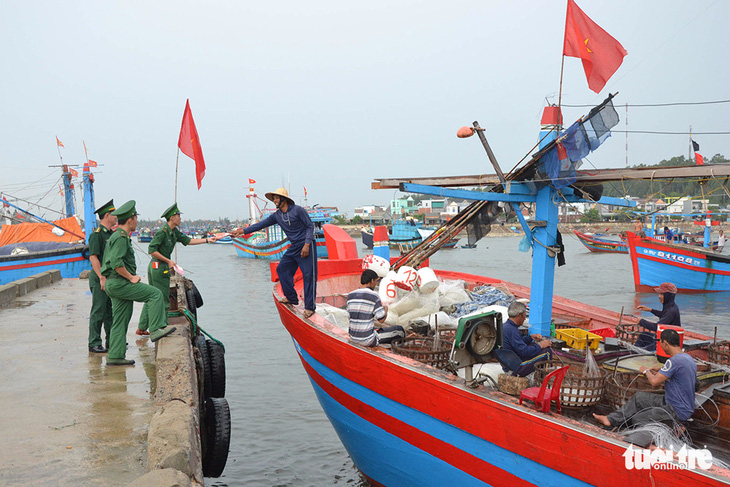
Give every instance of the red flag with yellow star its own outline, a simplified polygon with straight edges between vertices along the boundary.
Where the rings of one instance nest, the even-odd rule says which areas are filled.
[[[197,130],[194,122],[188,100],[186,104],[179,139],[178,146],[183,153],[195,161],[197,185],[200,190],[202,181],[205,175],[205,164]]]
[[[620,43],[594,22],[575,4],[574,0],[568,0],[563,54],[567,56],[581,58],[589,86],[592,91],[599,93],[621,64],[627,52]]]

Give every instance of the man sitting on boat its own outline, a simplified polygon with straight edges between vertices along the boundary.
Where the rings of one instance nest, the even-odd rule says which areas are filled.
[[[642,327],[652,331],[654,333],[642,332],[636,341],[635,346],[651,351],[656,351],[656,337],[657,325],[662,324],[666,325],[681,326],[681,322],[679,309],[675,302],[677,289],[675,285],[669,282],[665,282],[655,289],[658,294],[659,300],[663,305],[661,310],[652,309],[643,305],[638,306],[639,310],[650,312],[659,318],[658,322],[654,323],[644,319],[640,319],[639,323]]]
[[[286,189],[282,187],[273,192],[266,193],[266,198],[273,202],[278,210],[264,219],[233,234],[234,238],[252,233],[275,224],[279,225],[289,240],[290,246],[281,259],[277,267],[277,273],[285,298],[282,302],[286,304],[297,305],[299,301],[294,286],[293,278],[298,267],[302,271],[305,307],[304,316],[308,319],[315,311],[316,286],[317,274],[317,250],[310,251],[314,241],[314,226],[306,210],[298,205],[289,197]]]
[[[509,319],[503,324],[503,347],[514,352],[519,357],[522,362],[514,373],[519,376],[523,377],[528,375],[534,371],[535,364],[541,361],[550,359],[551,354],[550,347],[551,341],[538,334],[523,336],[521,334],[519,328],[525,322],[526,318],[527,309],[524,303],[517,301],[511,303],[508,309],[508,313]]]
[[[387,307],[383,306],[379,296],[374,290],[380,280],[378,275],[373,269],[366,269],[361,275],[361,287],[349,293],[346,306],[350,320],[349,331],[350,339],[354,342],[364,346],[371,347],[377,346],[382,343],[390,343],[396,339],[404,339],[406,330],[401,326],[380,327],[376,329],[374,325],[376,320],[380,323],[384,322],[387,316]]]
[[[665,240],[667,243],[671,243],[673,241],[674,237],[673,233],[669,227],[665,226],[664,229]]]
[[[594,418],[605,427],[619,427],[623,425],[641,425],[653,422],[670,420],[675,421],[686,421],[693,415],[695,407],[695,386],[697,379],[697,368],[694,359],[686,353],[682,353],[679,335],[676,330],[663,330],[660,337],[660,344],[662,348],[669,356],[663,367],[641,367],[640,372],[644,374],[653,387],[657,387],[664,383],[665,387],[665,396],[641,391],[635,393],[623,407],[605,416],[593,414]]]

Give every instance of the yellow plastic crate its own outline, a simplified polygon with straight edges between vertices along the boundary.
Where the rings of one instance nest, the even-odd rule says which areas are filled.
[[[579,328],[569,328],[567,329],[557,329],[555,330],[557,338],[565,341],[570,348],[581,350],[585,350],[587,342],[590,349],[593,350],[597,350],[602,339],[601,336]]]

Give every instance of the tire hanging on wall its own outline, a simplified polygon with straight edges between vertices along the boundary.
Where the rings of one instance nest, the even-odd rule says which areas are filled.
[[[193,315],[197,322],[197,307],[195,298],[193,294],[192,290],[186,290],[185,293],[188,311]]]
[[[210,396],[216,398],[221,398],[225,396],[226,381],[225,358],[225,351],[222,345],[212,340],[207,340],[207,346],[210,360],[211,380],[211,392]]]
[[[203,382],[203,396],[201,399],[201,403],[211,397],[212,377],[212,373],[209,350],[208,349],[208,343],[203,335],[197,335],[194,340],[194,344],[200,354],[203,371],[202,377],[198,377],[198,380]]]
[[[196,308],[201,308],[204,304],[203,299],[198,289],[195,285],[192,280],[188,280],[191,286],[191,290],[193,294],[194,299]]]
[[[229,407],[226,398],[210,398],[205,401],[205,416],[203,421],[202,436],[203,459],[202,457],[203,475],[206,477],[211,477],[215,478],[220,477],[226,465],[230,444],[231,423]]]

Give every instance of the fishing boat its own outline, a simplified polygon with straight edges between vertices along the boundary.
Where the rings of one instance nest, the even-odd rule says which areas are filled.
[[[466,379],[446,370],[380,347],[371,348],[358,346],[349,341],[347,331],[317,314],[306,320],[301,311],[281,303],[282,292],[278,283],[274,288],[274,301],[283,324],[292,337],[294,346],[319,401],[354,463],[374,485],[392,486],[573,485],[644,485],[648,471],[626,469],[624,456],[630,445],[620,435],[600,429],[589,419],[566,414],[537,412],[531,404],[519,404],[518,398]],[[318,301],[343,306],[343,295],[358,287],[363,265],[362,258],[344,258],[319,262]],[[622,317],[617,313],[555,296],[552,315],[558,323],[582,323],[594,328],[616,328]],[[730,482],[730,472],[714,466],[708,470],[655,470],[651,473],[657,485],[714,485]],[[441,280],[462,280],[469,290],[485,284],[506,288],[517,298],[530,298],[530,288],[488,277],[448,271],[436,271]],[[487,333],[476,332],[466,342],[466,348],[478,348],[481,338],[497,331],[491,323]],[[456,344],[451,346],[451,362],[460,349]],[[688,332],[687,337],[700,340],[708,338]],[[294,286],[301,292],[302,282],[298,279]],[[624,326],[635,323],[624,317]],[[338,236],[342,244],[348,236]],[[272,265],[272,280],[277,277]]]
[[[461,245],[461,248],[466,249],[475,249],[477,248],[477,244],[476,243],[474,244],[465,244]]]
[[[730,291],[730,256],[716,253],[710,249],[692,245],[669,243],[649,237],[640,237],[632,232],[627,232],[627,239],[633,271],[635,290],[642,292],[649,292],[666,280],[675,283],[679,292],[688,293]]]
[[[422,228],[416,229],[423,240],[427,238],[434,233],[435,229],[427,228]],[[450,238],[447,242],[443,244],[442,248],[447,249],[451,249],[455,248],[458,243],[459,238]]]
[[[60,270],[62,278],[78,278],[81,272],[91,269],[85,235],[89,235],[95,224],[93,192],[93,176],[90,171],[88,165],[84,166],[83,176],[85,209],[85,230],[82,230],[79,220],[75,215],[75,208],[73,192],[72,172],[67,165],[62,165],[62,181],[64,186],[65,214],[71,216],[53,221],[48,221],[21,208],[4,198],[2,200],[4,206],[11,207],[26,215],[27,222],[1,226],[0,231],[0,285],[19,280],[49,270]]]
[[[397,220],[390,227],[388,232],[389,240],[389,247],[402,253],[409,251],[421,242],[422,238],[418,230],[423,230],[422,223],[411,220]],[[372,229],[362,229],[361,234],[362,242],[365,247],[373,249],[373,233]]]
[[[605,238],[605,234],[598,234],[582,233],[574,229],[574,232],[578,239],[586,248],[592,252],[628,253],[628,246],[624,238],[622,236],[620,241]]]
[[[501,346],[501,312],[491,311],[460,319],[444,358],[435,336],[424,354],[425,342],[411,354],[396,353],[401,346],[365,348],[350,341],[346,327],[319,313],[304,319],[304,310],[281,303],[282,288],[276,283],[272,294],[281,322],[293,338],[294,346],[321,405],[357,468],[375,485],[391,486],[576,485],[644,485],[650,479],[658,485],[707,485],[730,484],[730,472],[720,466],[682,469],[672,454],[668,469],[627,468],[626,458],[636,440],[599,428],[587,412],[575,415],[551,412],[549,404],[542,412],[480,379],[475,367],[496,365],[494,353]],[[478,135],[496,172],[496,176],[485,175],[377,180],[372,189],[391,189],[474,201],[405,256],[391,260],[391,270],[427,267],[427,260],[444,242],[466,228],[471,243],[485,235],[502,211],[514,210],[533,253],[532,288],[480,275],[444,270],[434,272],[440,281],[458,281],[473,294],[480,285],[505,289],[516,299],[529,300],[532,331],[550,337],[551,326],[567,325],[582,332],[586,350],[590,330],[608,329],[615,333],[636,325],[636,318],[552,295],[556,258],[560,249],[556,240],[558,220],[557,201],[587,202],[582,186],[623,179],[632,171],[647,179],[657,174],[672,174],[677,168],[665,168],[647,173],[640,170],[578,171],[575,164],[606,140],[619,119],[610,97],[563,132],[552,129],[562,120],[558,107],[545,108],[540,136],[540,148],[523,166],[503,174],[478,123],[458,130],[460,136]],[[341,229],[324,227],[334,259],[318,263],[318,301],[338,308],[344,305],[343,296],[357,287],[365,261],[357,258],[355,244]],[[619,387],[617,396],[625,401],[626,391],[637,380],[638,368],[616,358],[613,371],[628,370],[629,381]],[[706,444],[717,458],[729,459],[723,431]],[[518,204],[535,204],[535,220],[542,223],[531,228],[520,212]],[[589,196],[602,204],[635,207],[635,201]],[[715,367],[710,377],[703,376],[702,388],[711,387],[712,380],[722,380],[726,372]],[[713,342],[707,337],[685,330],[685,335],[706,348]],[[492,190],[475,192],[457,188],[483,185],[492,180]],[[705,168],[680,169],[690,177],[709,170]],[[577,386],[570,386],[567,393],[562,389],[557,401],[564,402]],[[550,182],[537,190],[533,178]],[[302,278],[296,278],[295,288],[302,293]],[[276,280],[275,267],[271,265],[272,280]],[[606,383],[599,375],[598,387]]]
[[[209,237],[213,237],[216,239],[214,243],[217,244],[231,244],[233,243],[233,239],[230,233],[222,232],[220,233],[211,233],[206,236]]]
[[[154,234],[150,228],[142,228],[144,229],[140,230],[137,236],[137,241],[143,243],[147,243],[151,242]]]
[[[269,260],[280,260],[290,245],[289,240],[278,225],[273,225],[260,231],[238,238],[232,238],[232,243],[239,257]],[[305,207],[315,227],[314,232],[315,243],[318,259],[324,259],[328,257],[321,225],[331,222],[336,212],[336,208],[309,208]],[[255,189],[251,187],[248,196],[249,202],[249,212],[252,224],[275,211],[263,211],[257,207]]]

